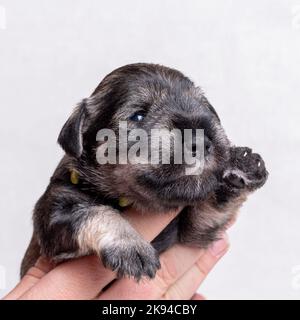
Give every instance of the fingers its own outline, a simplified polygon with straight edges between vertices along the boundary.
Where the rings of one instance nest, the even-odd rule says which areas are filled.
[[[143,237],[145,239],[150,242],[177,216],[181,209],[174,210],[167,213],[157,213],[149,212],[139,213],[136,209],[132,208],[128,210],[124,216],[130,223]]]
[[[30,290],[21,295],[20,299],[94,299],[104,287],[117,277],[110,269],[105,269],[97,256],[89,256],[66,262],[61,264],[41,278]],[[154,214],[156,213],[142,215],[135,211],[131,210],[128,213],[128,219],[142,236],[149,240],[154,239],[167,225],[175,217],[178,212],[172,212],[164,214]]]
[[[176,296],[181,296],[190,299],[211,268],[221,256],[221,252],[226,251],[227,245],[227,240],[217,242],[213,248],[206,251],[180,245],[176,245],[161,255],[161,269],[157,272],[156,277],[152,280],[142,280],[139,284],[131,279],[121,279],[117,281],[108,289],[99,296],[100,300],[135,299],[147,299],[147,300],[164,298],[169,299]],[[186,276],[187,269],[189,271]],[[175,285],[178,280],[180,282]]]
[[[201,294],[196,293],[196,294],[193,295],[191,300],[206,300],[205,296],[204,296]]]
[[[160,258],[161,268],[157,273],[153,280],[143,279],[138,283],[132,279],[124,278],[119,280],[113,284],[110,288],[100,295],[100,299],[111,299],[115,300],[120,299],[159,299],[171,284],[173,282],[183,274],[192,264],[196,262],[203,253],[203,251],[199,249],[189,247],[185,247],[181,245],[174,245],[174,246],[162,254]]]
[[[34,286],[19,298],[22,300],[49,300],[68,299],[90,299],[100,290],[102,285],[106,283],[106,279],[113,279],[113,271],[104,268],[101,264],[98,257],[94,256],[89,256],[66,262],[59,265],[47,274]]]
[[[22,279],[18,285],[7,295],[3,298],[6,300],[15,300],[17,299],[30,289],[46,274],[51,270],[54,266],[51,262],[44,258],[39,258],[33,267],[30,268],[26,274]]]
[[[224,238],[216,242],[212,248],[208,249],[192,267],[181,277],[172,285],[168,289],[162,298],[170,300],[190,300],[210,271],[223,255],[227,252],[228,248],[228,240],[226,236]]]

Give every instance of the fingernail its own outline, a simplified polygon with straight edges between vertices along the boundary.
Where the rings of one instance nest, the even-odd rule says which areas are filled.
[[[222,256],[222,255],[228,247],[229,241],[228,243],[228,238],[227,234],[224,234],[221,239],[213,243],[212,247],[210,249],[211,253],[216,257],[218,257]]]

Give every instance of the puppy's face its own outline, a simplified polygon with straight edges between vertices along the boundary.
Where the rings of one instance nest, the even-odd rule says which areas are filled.
[[[195,88],[192,82],[178,71],[161,66],[146,64],[137,64],[123,67],[109,74],[100,84],[90,98],[86,99],[77,109],[64,127],[60,136],[59,141],[66,151],[80,160],[81,165],[80,170],[89,182],[115,197],[124,196],[140,202],[157,200],[164,202],[171,202],[175,205],[180,205],[204,199],[209,192],[213,190],[217,181],[217,176],[222,169],[229,156],[229,143],[216,112],[198,88]],[[183,143],[184,129],[191,129],[193,143],[197,137],[195,133],[196,129],[202,129],[204,133],[204,149],[203,167],[201,173],[194,175],[187,174],[188,165],[183,155],[181,164],[174,162],[174,153],[170,152],[170,163],[164,164],[161,156],[159,163],[151,163],[151,151],[157,137],[153,136],[153,129],[163,129],[162,133],[176,131],[182,133],[181,140],[176,140],[171,133],[171,145],[166,146],[162,143],[159,148],[160,152],[164,152],[164,148],[174,151],[175,143]],[[119,122],[127,123],[128,133],[134,129],[142,129],[148,139],[146,161],[141,164],[128,163],[124,164],[118,164],[118,156],[121,152]],[[100,129],[110,129],[114,131],[116,136],[116,148],[117,164],[100,164],[95,160],[98,149],[103,145],[103,141],[97,141],[96,136]],[[74,150],[67,149],[64,137],[68,137],[70,145],[71,132],[67,132],[71,120],[73,128],[79,129],[79,141],[73,141]],[[135,141],[127,141],[127,153],[132,147]],[[193,152],[193,144],[188,148]],[[183,144],[182,151],[186,150]]]

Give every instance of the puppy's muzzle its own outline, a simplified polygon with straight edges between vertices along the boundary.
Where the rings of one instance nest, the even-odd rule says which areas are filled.
[[[212,151],[212,143],[210,139],[206,136],[204,138],[204,153],[205,157],[210,155]],[[197,149],[197,145],[194,141],[190,149],[192,156],[195,157],[196,155]]]

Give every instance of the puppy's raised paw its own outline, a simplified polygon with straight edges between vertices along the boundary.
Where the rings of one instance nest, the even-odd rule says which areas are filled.
[[[117,272],[118,277],[123,277],[125,276],[132,277],[137,280],[139,280],[144,276],[150,278],[154,278],[156,272],[160,267],[159,257],[158,254],[151,244],[141,239],[129,239],[131,240],[121,243],[116,243],[106,246],[101,250],[100,255],[104,266],[113,270]]]
[[[224,172],[223,179],[225,183],[232,187],[237,189],[241,189],[246,188],[250,190],[256,189],[262,186],[265,182],[267,178],[268,173],[265,167],[264,161],[260,155],[256,153],[252,153],[252,149],[245,147],[236,147],[231,149],[231,156],[229,168]]]

